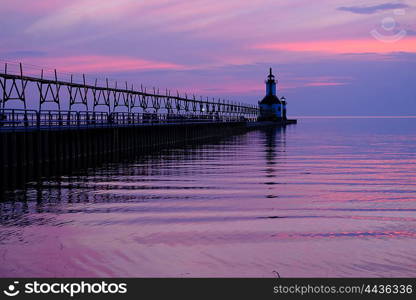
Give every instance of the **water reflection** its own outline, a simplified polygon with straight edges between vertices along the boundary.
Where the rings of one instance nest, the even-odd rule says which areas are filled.
[[[3,194],[0,204],[0,276],[273,276],[274,269],[284,276],[415,276],[416,200],[416,137],[412,130],[398,131],[399,125],[408,126],[407,120],[389,120],[389,126],[372,124],[380,120],[306,120],[293,127],[261,130],[204,145],[173,149],[82,171],[75,174],[27,184],[24,189]]]
[[[282,160],[285,150],[285,144],[286,140],[285,135],[286,127],[274,127],[270,128],[266,128],[260,131],[264,135],[263,140],[265,156],[266,165],[265,172],[266,181],[264,182],[266,186],[267,192],[267,198],[277,198],[278,195],[273,185],[279,184],[279,170],[282,166],[278,163]]]
[[[224,161],[230,158],[230,154],[227,150],[231,146],[236,147],[240,144],[244,144],[248,136],[238,135],[222,139],[216,143],[211,143],[207,145],[191,145],[185,148],[179,148],[157,152],[141,157],[132,158],[121,163],[105,164],[98,168],[91,168],[70,176],[61,176],[42,181],[27,183],[24,189],[12,191],[2,191],[0,206],[1,215],[0,220],[13,219],[27,213],[62,212],[72,212],[66,209],[65,204],[88,203],[119,203],[142,200],[155,199],[147,195],[117,195],[117,193],[100,193],[106,191],[124,190],[122,191],[168,190],[177,188],[177,183],[181,182],[180,189],[209,189],[209,186],[197,186],[192,178],[187,179],[184,177],[191,177],[196,174],[201,175],[209,173],[209,168],[197,168],[201,161],[205,164],[218,161]]]

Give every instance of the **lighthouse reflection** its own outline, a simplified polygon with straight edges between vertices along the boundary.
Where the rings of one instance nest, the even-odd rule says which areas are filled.
[[[282,158],[285,154],[286,146],[286,126],[277,126],[275,127],[270,127],[262,129],[263,138],[263,142],[265,157],[266,168],[265,169],[265,175],[266,179],[264,183],[267,187],[267,198],[277,198],[278,196],[275,190],[275,185],[279,184],[278,179],[279,178],[278,174],[282,167],[281,162],[282,162]]]

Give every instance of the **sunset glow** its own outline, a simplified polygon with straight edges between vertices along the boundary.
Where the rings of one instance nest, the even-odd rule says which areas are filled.
[[[416,76],[416,11],[411,0],[390,3],[374,0],[364,6],[353,0],[338,1],[324,0],[318,3],[304,0],[209,1],[205,0],[144,1],[122,0],[118,1],[80,0],[69,1],[57,0],[37,1],[3,0],[0,15],[5,29],[0,36],[0,59],[52,69],[56,68],[58,72],[86,73],[90,78],[96,76],[148,86],[168,87],[203,96],[223,98],[256,104],[262,96],[262,86],[268,67],[273,67],[279,79],[278,91],[287,97],[292,112],[302,115],[339,114],[338,105],[333,103],[335,97],[346,105],[342,114],[353,115],[358,111],[364,115],[380,114],[406,115],[416,110],[413,92],[406,83]],[[386,108],[394,97],[396,104],[392,110]],[[399,103],[409,103],[413,109],[406,109]],[[318,105],[310,106],[309,101],[315,101]],[[323,107],[323,111],[316,111],[316,107]]]
[[[270,50],[279,50],[299,52],[325,52],[337,54],[346,54],[351,53],[355,54],[364,53],[371,53],[384,54],[396,52],[411,52],[416,53],[416,38],[412,38],[408,37],[396,42],[381,42],[375,39],[359,40],[341,40],[305,42],[283,43],[274,43],[258,45],[254,48]]]

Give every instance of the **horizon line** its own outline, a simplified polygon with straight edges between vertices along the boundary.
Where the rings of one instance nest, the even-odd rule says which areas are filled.
[[[366,115],[359,116],[347,115],[321,115],[323,116],[315,115],[295,115],[292,117],[297,118],[416,118],[416,115]]]

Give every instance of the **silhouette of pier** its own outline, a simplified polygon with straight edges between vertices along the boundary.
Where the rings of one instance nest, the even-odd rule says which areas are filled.
[[[137,88],[126,82],[122,85],[107,79],[100,81],[96,79],[92,81],[85,76],[65,74],[58,76],[58,71],[47,72],[41,69],[36,76],[32,69],[25,73],[22,64],[5,63],[0,75],[0,188],[8,188],[35,178],[68,172],[84,167],[114,160],[124,156],[181,144],[186,144],[236,133],[252,128],[257,119],[258,110],[256,106],[235,102],[184,95],[166,90],[162,93],[157,88],[147,89],[141,85]]]
[[[208,121],[230,122],[239,121],[243,118],[247,121],[255,121],[258,111],[257,106],[223,100],[218,100],[200,97],[198,100],[194,94],[190,98],[187,94],[180,96],[178,91],[174,96],[167,88],[164,94],[154,87],[151,91],[141,85],[139,89],[125,82],[123,88],[116,82],[111,86],[107,78],[103,85],[98,84],[98,79],[95,79],[94,84],[87,83],[86,76],[82,75],[81,82],[75,82],[72,74],[67,82],[59,78],[56,69],[47,79],[42,68],[38,77],[24,74],[22,64],[14,65],[14,70],[10,71],[9,63],[5,63],[3,72],[0,72],[0,85],[1,93],[0,103],[3,117],[2,126],[52,125],[66,126],[76,124],[79,118],[84,125],[95,125],[86,121],[97,119],[110,124],[119,121],[126,125],[126,120],[130,119],[133,125],[150,122],[164,122],[173,120],[194,122],[199,120]],[[30,95],[32,110],[28,104],[28,91],[30,83],[35,86],[37,95],[33,92],[33,87]],[[45,118],[57,118],[67,122],[57,123],[45,122]],[[19,123],[20,117],[24,117],[31,118],[29,124]],[[53,105],[54,109],[44,109],[45,105]],[[20,109],[16,110],[16,102],[20,103]],[[11,102],[15,102],[13,107],[7,106]],[[67,106],[67,110],[63,109],[64,101]],[[124,111],[117,113],[118,108]]]

